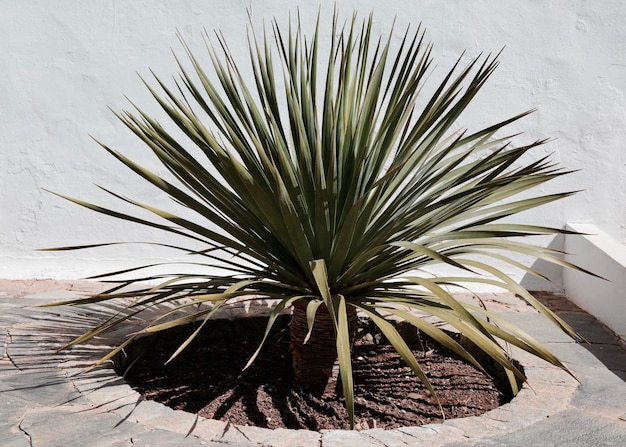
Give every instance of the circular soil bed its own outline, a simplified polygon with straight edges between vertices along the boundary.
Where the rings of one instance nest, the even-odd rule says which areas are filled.
[[[199,335],[173,362],[164,364],[193,328],[185,328],[167,331],[155,336],[143,338],[134,344],[123,360],[118,357],[116,369],[134,389],[147,398],[177,409],[241,425],[252,425],[260,427],[320,430],[349,428],[347,415],[342,397],[320,398],[301,392],[294,381],[289,350],[288,333],[284,330],[275,332],[253,365],[243,372],[243,367],[258,346],[261,337],[237,334],[231,327],[218,325]],[[370,334],[357,340],[353,353],[355,404],[357,428],[393,428],[440,422],[444,420],[439,406],[390,345]],[[446,419],[479,415],[511,400],[512,396],[505,382],[497,371],[487,375],[441,348],[429,338],[415,334],[406,339],[436,391]],[[263,323],[256,322],[245,327],[264,327]]]

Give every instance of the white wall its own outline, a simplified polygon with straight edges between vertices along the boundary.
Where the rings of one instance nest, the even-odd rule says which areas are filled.
[[[565,240],[565,250],[579,255],[568,255],[566,259],[584,268],[601,274],[604,279],[596,278],[571,269],[565,270],[563,275],[565,290],[569,299],[588,312],[595,316],[613,330],[622,340],[626,342],[626,273],[626,247],[592,224],[568,224],[567,228],[582,234],[580,235],[566,235]]]
[[[0,0],[0,267],[0,278],[48,277],[75,278],[165,255],[140,246],[58,254],[35,252],[35,248],[118,240],[151,240],[154,236],[141,227],[133,227],[89,212],[42,191],[46,188],[108,205],[116,203],[93,186],[94,182],[148,200],[160,197],[127,172],[89,138],[90,134],[147,165],[155,166],[132,136],[117,122],[106,106],[119,110],[127,107],[124,94],[149,110],[156,110],[135,73],[149,74],[148,66],[164,77],[177,70],[169,48],[181,53],[175,32],[178,28],[194,51],[202,53],[201,29],[221,29],[236,57],[246,59],[246,7],[251,9],[254,23],[275,17],[282,23],[298,3],[305,27],[314,21],[318,7],[314,2],[277,0],[255,1],[101,1],[95,2],[30,0],[20,1]],[[527,130],[527,139],[549,136],[557,139],[543,148],[570,169],[583,170],[546,187],[546,191],[585,189],[579,195],[525,216],[527,222],[563,227],[566,222],[593,222],[618,241],[626,242],[626,176],[624,91],[626,83],[626,4],[621,1],[538,1],[528,2],[493,0],[403,1],[352,0],[338,2],[341,16],[348,19],[355,8],[363,15],[374,9],[376,32],[385,32],[397,15],[398,29],[422,21],[435,45],[436,81],[465,48],[469,56],[504,49],[499,68],[463,122],[470,125],[487,124],[536,106],[540,110],[516,127]],[[323,19],[331,16],[334,1],[321,1]],[[558,269],[549,273],[560,282]]]

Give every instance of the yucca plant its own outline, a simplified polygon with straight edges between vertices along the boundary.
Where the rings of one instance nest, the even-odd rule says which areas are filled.
[[[528,113],[522,113],[472,133],[461,129],[457,121],[496,68],[497,58],[480,56],[464,65],[461,56],[429,95],[420,94],[431,69],[431,48],[420,29],[405,32],[394,47],[393,29],[385,39],[372,37],[372,18],[340,26],[335,14],[327,50],[321,51],[318,23],[310,40],[304,36],[298,22],[285,33],[274,21],[271,33],[249,37],[250,77],[246,79],[221,35],[213,41],[205,34],[212,72],[208,73],[183,41],[188,63],[177,60],[181,76],[169,86],[158,77],[145,84],[170,121],[169,129],[138,107],[117,115],[170,172],[160,176],[104,144],[100,145],[139,176],[172,197],[172,209],[146,204],[107,190],[117,198],[155,216],[151,220],[62,196],[96,212],[187,238],[190,246],[168,245],[195,257],[194,267],[206,267],[207,274],[150,275],[141,271],[154,265],[97,276],[110,279],[133,271],[142,273],[107,292],[63,304],[95,303],[123,297],[132,298],[125,311],[73,341],[70,346],[98,335],[145,310],[168,303],[172,308],[103,359],[108,359],[137,336],[200,320],[201,324],[172,356],[184,349],[217,310],[237,299],[273,299],[273,308],[267,324],[266,338],[280,313],[292,307],[291,346],[297,382],[308,392],[323,393],[333,363],[338,360],[341,388],[352,427],[354,414],[351,351],[357,312],[371,319],[434,396],[426,374],[388,317],[404,320],[481,369],[480,363],[436,322],[451,326],[506,370],[514,391],[523,374],[512,362],[506,345],[517,346],[567,371],[560,361],[520,329],[478,305],[460,301],[450,292],[452,286],[469,287],[475,282],[515,292],[574,338],[575,331],[496,266],[507,264],[537,276],[543,276],[515,259],[519,254],[573,268],[554,250],[526,242],[529,236],[563,233],[561,229],[497,221],[571,195],[566,193],[517,196],[566,173],[544,156],[534,160],[526,155],[547,140],[518,145],[502,130]],[[448,266],[453,276],[433,276],[422,269],[439,263]],[[92,248],[107,243],[54,249]],[[214,275],[216,265],[227,274]],[[129,292],[121,286],[139,287]]]

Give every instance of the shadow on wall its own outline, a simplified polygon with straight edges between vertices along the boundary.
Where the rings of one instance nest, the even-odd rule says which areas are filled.
[[[564,288],[563,273],[563,267],[540,259],[537,259],[531,266],[529,267],[550,279],[549,281],[527,273],[523,276],[520,282],[521,286],[528,290],[537,291],[537,290],[555,292],[563,292]],[[554,237],[547,245],[548,248],[556,250],[563,251],[565,242],[565,235],[559,234]],[[558,257],[563,258],[560,254]]]

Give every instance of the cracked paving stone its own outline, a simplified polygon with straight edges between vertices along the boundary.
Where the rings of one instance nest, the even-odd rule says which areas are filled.
[[[0,427],[0,445],[3,447],[33,447],[31,442],[29,438],[22,432],[17,433],[5,432],[3,428]]]
[[[46,374],[39,374],[15,373],[17,374],[3,377],[0,389],[0,395],[4,401],[18,398],[32,403],[38,406],[45,405],[57,405],[62,403],[75,401],[81,397],[81,394],[74,386],[61,376],[51,377]]]
[[[260,447],[258,443],[254,442],[242,443],[230,443],[204,440],[192,435],[186,436],[180,433],[146,427],[142,425],[126,421],[115,414],[92,409],[89,407],[77,405],[73,408],[67,406],[62,409],[41,409],[27,412],[19,425],[20,430],[32,440],[32,446],[60,447],[73,446],[106,447],[150,446],[159,447],[182,447],[203,445],[213,447]]]
[[[78,405],[74,407],[54,408],[46,408],[30,411],[25,414],[19,426],[21,430],[29,435],[32,440],[33,446],[84,446],[87,439],[90,447],[102,447],[111,445],[112,440],[129,440],[140,433],[145,431],[145,428],[134,424],[125,424],[120,418],[110,414],[99,413],[88,407]]]

